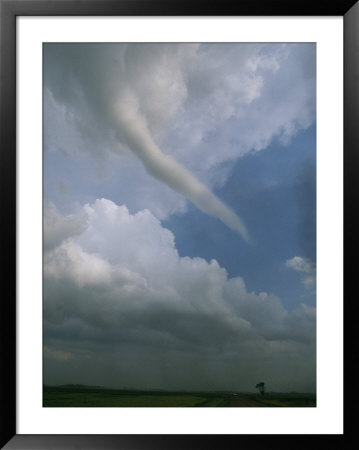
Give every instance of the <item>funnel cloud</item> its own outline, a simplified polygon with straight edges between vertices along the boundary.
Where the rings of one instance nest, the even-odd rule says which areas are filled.
[[[120,133],[125,139],[129,147],[143,163],[146,169],[151,175],[165,184],[191,201],[202,211],[219,219],[231,229],[239,234],[247,241],[248,235],[246,228],[241,219],[227,206],[222,202],[204,185],[198,181],[194,175],[169,155],[163,154],[154,141],[149,131],[145,120],[138,112],[136,106],[138,103],[134,93],[127,92],[119,98],[114,108],[116,118],[120,126]]]

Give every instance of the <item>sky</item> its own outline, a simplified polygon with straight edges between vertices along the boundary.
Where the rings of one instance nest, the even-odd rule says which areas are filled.
[[[86,384],[139,389],[254,391],[257,383],[264,380],[269,391],[316,392],[316,44],[300,43],[167,44],[163,43],[63,44],[50,43],[43,47],[44,237],[44,384]]]

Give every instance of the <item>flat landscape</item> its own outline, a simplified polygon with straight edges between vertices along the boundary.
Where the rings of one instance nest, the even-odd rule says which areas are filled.
[[[43,407],[50,407],[316,407],[316,394],[298,393],[277,393],[269,392],[262,396],[258,393],[208,392],[173,392],[156,390],[148,391],[121,389],[113,389],[96,386],[74,385],[63,385],[59,386],[43,386]]]

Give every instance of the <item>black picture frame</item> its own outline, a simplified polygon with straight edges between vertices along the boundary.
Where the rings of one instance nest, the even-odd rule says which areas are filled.
[[[325,442],[327,448],[348,448],[357,416],[349,412],[356,373],[356,360],[353,345],[356,341],[354,284],[356,242],[355,238],[358,227],[355,208],[357,204],[356,192],[359,167],[358,135],[359,131],[359,7],[357,0],[338,0],[334,2],[306,0],[291,2],[280,0],[239,0],[233,3],[226,0],[220,2],[173,0],[0,0],[1,57],[0,114],[0,178],[3,208],[1,253],[3,257],[2,279],[4,288],[1,303],[1,383],[0,387],[2,416],[0,446],[7,449],[101,449],[176,449],[208,447],[217,449],[238,446],[257,448],[264,445],[268,448],[285,448],[289,444],[294,448],[312,448]],[[344,268],[347,263],[347,270],[344,274],[344,291],[347,295],[344,312],[345,336],[344,356],[345,362],[344,418],[344,434],[340,435],[129,435],[16,435],[16,207],[16,16],[117,16],[286,16],[342,16],[344,21],[344,234],[347,238],[344,242]]]

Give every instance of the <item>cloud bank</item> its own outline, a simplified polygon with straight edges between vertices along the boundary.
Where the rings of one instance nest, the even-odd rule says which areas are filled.
[[[44,254],[44,300],[46,357],[44,383],[76,382],[145,388],[192,389],[230,389],[253,390],[253,380],[264,378],[272,389],[315,391],[315,309],[306,305],[289,314],[276,296],[263,293],[248,292],[242,277],[229,279],[225,270],[214,260],[208,262],[200,258],[179,257],[173,236],[147,209],[132,215],[125,206],[119,206],[107,199],[98,199],[95,203],[84,205],[81,217],[86,216],[86,227],[79,232],[77,217],[61,217],[60,213],[52,213],[51,227],[45,226],[45,236],[52,231],[56,216],[60,227],[64,222],[68,225],[61,241]]]

